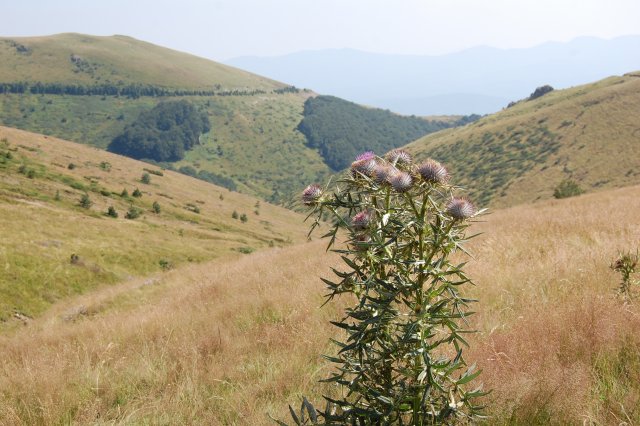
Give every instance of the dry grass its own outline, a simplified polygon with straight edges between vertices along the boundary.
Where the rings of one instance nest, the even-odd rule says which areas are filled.
[[[338,314],[339,306],[321,308],[323,288],[317,276],[325,276],[338,259],[324,253],[324,242],[313,242],[288,248],[267,250],[235,260],[219,260],[209,264],[192,265],[164,274],[156,285],[130,286],[118,293],[89,295],[56,307],[46,316],[0,338],[3,361],[0,379],[0,423],[15,424],[270,424],[267,414],[286,419],[286,403],[296,403],[303,393],[318,402],[324,389],[317,382],[329,368],[318,354],[334,351],[326,342],[334,331],[326,322]],[[615,424],[640,422],[640,345],[638,308],[622,304],[612,293],[618,278],[607,266],[619,250],[635,248],[640,240],[637,212],[640,208],[640,186],[497,211],[475,227],[484,233],[471,244],[476,257],[468,267],[478,286],[472,292],[482,300],[475,321],[480,332],[474,336],[467,360],[476,360],[484,370],[481,380],[494,391],[487,399],[492,424]],[[65,322],[61,314],[80,302],[90,311],[99,304],[98,314]],[[126,297],[129,303],[108,304],[114,298]]]

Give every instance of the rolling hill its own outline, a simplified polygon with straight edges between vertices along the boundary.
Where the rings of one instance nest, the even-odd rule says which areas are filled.
[[[215,62],[123,36],[99,37],[80,34],[61,34],[47,37],[0,38],[0,124],[53,136],[101,148],[105,148],[127,128],[163,101],[185,100],[210,118],[211,131],[202,135],[199,141],[180,161],[164,164],[165,167],[188,170],[191,175],[216,177],[216,182],[227,182],[227,186],[275,202],[284,203],[309,181],[323,181],[332,171],[331,166],[321,154],[317,146],[298,130],[299,123],[305,118],[305,102],[315,94]],[[422,130],[406,138],[403,130],[386,133],[399,145],[434,130],[452,125],[439,122],[432,124],[423,121],[416,127]],[[351,108],[372,120],[379,112],[352,104]],[[421,120],[417,118],[409,119],[386,112],[390,121]],[[316,120],[316,127],[335,127],[336,122]],[[355,133],[360,139],[355,143],[366,146],[369,134]],[[343,118],[342,128],[351,125]]]
[[[636,184],[640,183],[640,126],[637,119],[640,109],[640,73],[630,73],[623,76],[611,77],[594,83],[563,90],[556,90],[536,99],[519,101],[513,106],[460,128],[448,129],[423,137],[405,147],[419,159],[432,157],[448,165],[457,183],[469,189],[471,195],[480,205],[505,206],[552,198],[555,188],[564,180],[571,179],[587,192]]]
[[[304,239],[303,217],[283,208],[177,173],[91,147],[6,127],[0,127],[0,231],[3,241],[0,253],[0,320],[36,317],[57,301],[107,285],[111,285],[189,263],[198,263],[221,257],[238,256],[269,246],[286,246]]]
[[[35,82],[91,85],[96,84],[144,84],[186,89],[210,89],[217,85],[227,89],[244,88],[271,90],[285,87],[284,84],[202,58],[120,35],[110,36],[93,36],[74,33],[66,33],[51,36],[33,37],[0,38],[0,57],[2,61],[0,68],[0,82],[16,82],[20,81]]]

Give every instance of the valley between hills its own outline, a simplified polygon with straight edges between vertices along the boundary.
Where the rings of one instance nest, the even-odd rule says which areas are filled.
[[[333,321],[349,303],[346,297],[322,307],[326,290],[319,277],[329,278],[331,269],[344,267],[336,253],[326,252],[325,223],[310,236],[299,194],[306,185],[341,175],[358,153],[373,148],[378,155],[403,146],[418,162],[432,157],[446,164],[459,191],[490,211],[470,226],[468,274],[475,284],[468,295],[481,301],[470,321],[474,330],[467,355],[484,371],[479,380],[493,392],[486,397],[488,424],[511,425],[640,423],[640,321],[636,304],[623,302],[615,293],[621,279],[610,266],[621,252],[636,251],[640,240],[640,123],[640,74],[634,72],[520,101],[497,113],[482,117],[405,117],[293,87],[220,64],[122,36],[105,37],[66,34],[48,37],[0,39],[0,354],[0,424],[268,424],[289,417],[287,404],[298,405],[303,394],[315,402],[338,391],[318,381],[328,376],[331,366],[319,355],[335,353]],[[185,100],[209,118],[212,127],[177,161],[141,161],[106,151],[110,143],[142,114],[169,100]],[[579,191],[557,200],[553,193],[562,182],[572,182]]]

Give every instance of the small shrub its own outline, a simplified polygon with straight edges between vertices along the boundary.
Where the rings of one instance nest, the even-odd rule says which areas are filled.
[[[150,174],[146,172],[142,174],[141,179],[141,183],[146,184],[150,184],[151,181]]]
[[[87,193],[86,193],[82,195],[79,201],[79,206],[83,208],[88,209],[93,205],[93,203]]]
[[[138,198],[142,197],[142,192],[137,188],[133,191],[132,196]]]
[[[199,214],[200,212],[200,208],[196,205],[192,203],[187,203],[185,207],[186,210]]]
[[[238,219],[239,215],[238,215],[237,211],[234,210],[231,216],[234,219]]]
[[[36,177],[36,173],[34,169],[31,169],[27,170],[26,176],[30,179],[34,179]]]
[[[161,212],[161,208],[160,204],[156,201],[154,201],[152,205],[152,209],[154,213],[159,214]]]
[[[77,166],[73,163],[69,163],[67,167],[70,170],[74,170],[76,167]]]
[[[104,170],[105,171],[110,171],[112,167],[110,163],[105,161],[102,161],[100,164],[100,169]]]
[[[100,192],[100,194],[106,197],[111,197],[111,192],[105,189],[101,189]]]
[[[554,193],[553,195],[556,199],[560,199],[565,198],[576,196],[585,192],[581,189],[577,182],[570,179],[565,179],[554,189]]]
[[[165,259],[160,259],[159,262],[159,264],[161,268],[163,271],[167,271],[173,268],[173,265],[169,260]]]
[[[109,206],[107,211],[106,214],[107,216],[115,218],[118,218],[118,214],[116,210],[113,206]]]
[[[56,190],[56,192],[54,198],[55,201],[60,201],[61,199],[60,193],[59,190]]]
[[[142,212],[140,209],[132,205],[133,206],[130,206],[125,216],[126,219],[134,219],[139,218]]]
[[[631,301],[634,297],[632,285],[636,285],[640,284],[638,280],[632,279],[632,275],[639,271],[638,265],[640,258],[637,250],[634,255],[630,252],[620,253],[618,257],[611,265],[611,269],[621,274],[621,281],[617,289],[617,294],[627,301]]]
[[[239,252],[245,254],[249,254],[255,251],[255,249],[251,247],[247,246],[243,246],[236,249]]]
[[[158,176],[164,176],[163,172],[159,170],[150,169],[146,168],[143,169],[143,170],[151,174]]]
[[[528,99],[531,100],[538,98],[554,90],[553,86],[548,85],[544,85],[544,86],[537,87],[534,92],[530,95]]]
[[[242,223],[246,223],[248,220],[248,218],[246,214],[244,213],[240,216],[240,220]]]
[[[79,182],[75,181],[71,181],[69,184],[70,187],[74,189],[84,191],[87,189],[85,185]]]
[[[120,195],[123,198],[128,198],[129,196],[129,194],[126,188],[124,189],[123,189]]]

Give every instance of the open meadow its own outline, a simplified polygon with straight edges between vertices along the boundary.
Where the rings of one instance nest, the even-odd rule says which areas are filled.
[[[327,322],[338,317],[344,299],[320,308],[325,290],[319,277],[330,277],[330,267],[341,264],[335,255],[325,252],[326,241],[313,241],[282,248],[269,248],[238,258],[225,258],[199,264],[187,264],[176,269],[104,288],[56,303],[40,317],[0,335],[0,353],[4,354],[0,376],[0,425],[61,424],[271,424],[269,417],[288,419],[287,404],[299,404],[302,394],[319,403],[322,395],[336,391],[318,383],[331,369],[319,354],[335,352],[328,339],[338,331]],[[468,245],[474,256],[467,271],[476,284],[470,295],[479,298],[472,324],[477,328],[465,357],[468,362],[477,362],[483,372],[477,380],[493,392],[486,397],[488,424],[635,424],[640,422],[640,334],[640,309],[615,297],[619,276],[609,267],[620,251],[635,250],[640,240],[640,187],[636,186],[493,211],[470,229],[482,233]],[[70,315],[81,307],[89,314]]]

